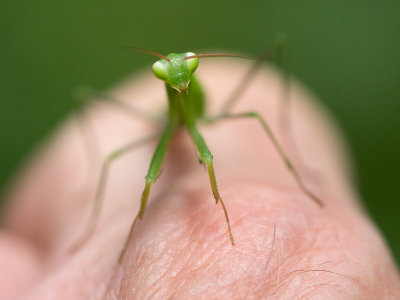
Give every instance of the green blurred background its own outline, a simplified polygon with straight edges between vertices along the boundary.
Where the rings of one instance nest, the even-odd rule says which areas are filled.
[[[135,70],[153,62],[154,57],[120,50],[121,45],[138,45],[163,53],[208,49],[228,49],[258,55],[280,30],[287,33],[290,43],[291,71],[315,92],[336,117],[347,135],[356,161],[360,189],[369,211],[385,235],[398,262],[400,259],[400,65],[400,1],[346,0],[329,1],[313,0],[295,1],[269,0],[247,1],[150,1],[111,1],[107,0],[73,1],[46,1],[38,0],[0,1],[0,189],[4,192],[6,185],[21,162],[73,108],[72,90],[77,86],[86,85],[99,89],[105,88]]]

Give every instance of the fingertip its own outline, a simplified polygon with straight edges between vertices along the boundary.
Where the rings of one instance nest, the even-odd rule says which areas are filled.
[[[368,297],[374,294],[378,299],[384,291],[398,284],[396,269],[386,263],[391,260],[382,247],[377,257],[377,244],[368,242],[379,239],[377,233],[370,229],[363,216],[349,212],[340,214],[341,209],[321,210],[303,194],[297,190],[263,183],[238,181],[224,184],[221,194],[225,200],[231,223],[236,246],[231,245],[229,234],[221,207],[215,203],[205,187],[202,191],[172,192],[161,202],[157,201],[150,206],[140,225],[136,229],[125,257],[122,262],[123,272],[113,284],[110,292],[126,295],[132,291],[144,298],[150,295],[157,295],[162,298],[170,297],[172,292],[182,298],[189,297],[207,297],[232,298],[244,295],[260,298],[273,294],[282,298],[292,298],[311,285],[317,287],[312,293],[319,296],[329,293],[338,297]],[[381,265],[386,265],[386,277],[382,277]],[[160,274],[154,282],[154,274]]]

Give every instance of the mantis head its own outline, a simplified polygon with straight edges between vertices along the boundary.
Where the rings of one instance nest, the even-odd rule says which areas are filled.
[[[166,56],[147,49],[136,47],[123,47],[140,51],[159,57],[161,59],[154,63],[152,69],[155,76],[163,81],[180,93],[187,92],[190,81],[191,81],[192,75],[199,65],[199,58],[204,57],[234,57],[252,59],[252,57],[234,54],[196,54],[192,52],[188,52],[179,54],[172,53]]]
[[[199,58],[197,57],[189,58],[196,55],[192,52],[185,52],[187,53],[178,54],[172,53],[161,59],[155,62],[152,67],[154,73],[156,77],[162,80],[180,93],[187,91],[193,73],[197,68],[199,64]]]

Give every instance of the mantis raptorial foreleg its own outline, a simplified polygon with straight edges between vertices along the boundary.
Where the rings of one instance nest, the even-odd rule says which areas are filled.
[[[189,125],[188,128],[190,134],[196,146],[198,154],[200,161],[206,165],[209,177],[213,195],[215,199],[217,204],[220,202],[224,212],[226,221],[228,228],[230,239],[233,246],[235,244],[228,215],[227,210],[218,190],[215,174],[212,161],[213,161],[213,157],[205,142],[203,138],[197,129],[195,125]]]
[[[145,178],[145,187],[142,193],[141,197],[140,208],[131,226],[129,234],[119,258],[119,261],[121,261],[126,251],[130,237],[131,237],[134,227],[138,220],[142,218],[146,209],[151,186],[156,180],[160,172],[161,168],[163,162],[169,145],[175,128],[172,124],[168,124],[166,128],[162,134],[152,158],[148,172]]]

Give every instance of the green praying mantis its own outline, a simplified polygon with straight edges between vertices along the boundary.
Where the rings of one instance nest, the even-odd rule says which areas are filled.
[[[206,166],[213,196],[217,204],[221,204],[225,217],[231,244],[236,245],[230,222],[228,211],[218,189],[213,163],[213,157],[204,139],[198,129],[199,120],[212,124],[227,119],[244,119],[248,118],[257,120],[275,147],[284,163],[296,182],[301,191],[322,208],[323,203],[304,183],[301,177],[281,145],[265,119],[258,112],[252,111],[237,113],[230,113],[229,110],[238,99],[240,95],[263,60],[267,59],[269,55],[267,51],[257,58],[237,88],[228,99],[220,112],[213,116],[207,115],[205,111],[206,98],[201,84],[195,74],[200,59],[208,57],[225,57],[252,58],[247,56],[232,54],[197,54],[190,52],[177,54],[172,53],[165,56],[143,48],[129,47],[160,58],[152,66],[154,75],[165,83],[168,100],[168,110],[163,128],[159,136],[159,140],[152,157],[149,169],[145,178],[145,185],[141,195],[140,208],[132,224],[129,235],[130,237],[135,225],[144,215],[152,186],[155,182],[159,174],[172,137],[179,128],[186,128],[196,148],[200,162]],[[95,202],[88,226],[84,237],[84,241],[93,233],[101,210],[104,191],[111,163],[117,158],[156,137],[152,135],[115,151],[108,156],[103,163],[95,197]],[[125,243],[123,254],[127,246]]]

